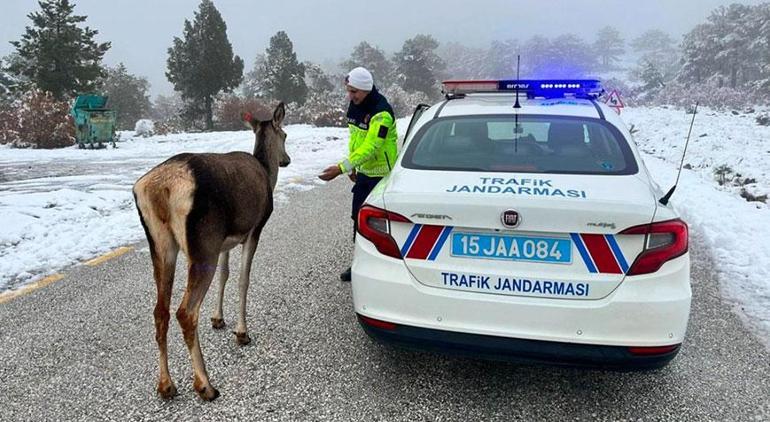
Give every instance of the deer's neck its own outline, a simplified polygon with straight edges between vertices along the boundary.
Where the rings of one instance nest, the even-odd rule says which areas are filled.
[[[260,131],[255,144],[254,152],[253,154],[266,170],[270,181],[271,190],[274,190],[276,186],[280,160],[279,153],[276,148],[270,148],[263,131]]]

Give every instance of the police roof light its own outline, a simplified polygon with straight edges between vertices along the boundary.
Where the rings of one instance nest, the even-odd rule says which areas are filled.
[[[564,97],[587,98],[591,99],[600,97],[604,90],[601,85],[600,81],[591,79],[576,79],[572,80],[449,80],[442,83],[444,93],[448,95],[460,95],[472,93],[493,92],[505,92],[512,93],[517,91],[525,95],[529,98],[560,98]]]

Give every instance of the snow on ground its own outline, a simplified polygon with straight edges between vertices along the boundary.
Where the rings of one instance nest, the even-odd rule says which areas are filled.
[[[120,246],[142,240],[144,236],[137,217],[130,190],[134,181],[151,167],[179,152],[218,152],[253,149],[252,132],[188,134],[135,138],[128,131],[117,149],[91,151],[74,148],[43,151],[0,148],[0,290],[17,287],[68,266],[94,257]],[[770,343],[770,223],[770,206],[762,202],[749,202],[740,195],[742,189],[757,197],[770,193],[770,128],[757,126],[754,114],[734,114],[701,110],[697,116],[685,162],[691,169],[685,170],[672,201],[695,232],[701,233],[715,257],[723,294],[736,304],[736,310]],[[674,182],[691,116],[680,110],[660,107],[625,109],[622,118],[636,129],[635,140],[644,154],[646,164],[665,191]],[[276,199],[286,202],[286,191],[311,189],[321,182],[315,177],[325,166],[339,159],[347,144],[347,129],[288,126],[287,150],[293,163],[280,171]],[[728,165],[732,170],[723,186],[715,180],[714,167]],[[409,120],[401,119],[398,123],[400,132],[405,131]]]
[[[683,172],[672,202],[693,230],[699,232],[706,241],[714,256],[723,295],[734,303],[737,311],[763,338],[766,345],[770,348],[770,223],[770,203],[750,202],[739,195],[743,187],[757,195],[770,194],[770,127],[757,126],[754,113],[737,115],[701,109],[696,117],[685,160],[692,168]],[[635,140],[645,156],[645,163],[665,192],[674,182],[692,115],[687,115],[682,110],[659,108],[641,108],[623,111],[623,120],[640,131],[635,134]],[[715,178],[714,169],[723,165],[731,167],[734,173],[742,176],[721,186]],[[742,186],[748,177],[757,181]]]
[[[179,152],[224,152],[236,150],[253,151],[254,136],[251,131],[169,135],[134,139],[131,132],[123,132],[124,142],[120,142],[117,149],[81,150],[76,147],[57,150],[23,150],[0,147],[0,248],[0,290],[17,287],[57,271],[69,265],[87,260],[120,246],[142,240],[144,236],[133,201],[131,188],[136,179],[152,167]],[[287,126],[287,151],[292,159],[291,166],[281,169],[275,197],[277,201],[286,201],[286,192],[311,189],[322,182],[315,176],[326,166],[339,160],[347,149],[347,129],[331,128],[313,128],[303,125]]]

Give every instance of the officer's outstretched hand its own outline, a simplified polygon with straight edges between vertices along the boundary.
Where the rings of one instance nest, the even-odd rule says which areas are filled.
[[[341,174],[342,172],[339,167],[338,165],[332,165],[323,170],[323,171],[318,177],[323,180],[325,181],[329,181],[335,178]]]

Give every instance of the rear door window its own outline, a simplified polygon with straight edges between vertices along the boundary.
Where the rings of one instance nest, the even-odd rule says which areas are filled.
[[[406,151],[402,164],[406,168],[469,171],[491,171],[545,173],[606,174],[634,174],[639,170],[632,152],[622,134],[608,122],[599,119],[553,116],[520,116],[517,122],[512,115],[500,116],[444,117],[430,122],[420,129]]]

